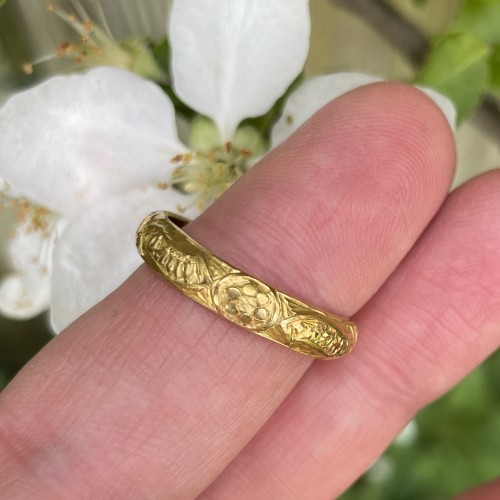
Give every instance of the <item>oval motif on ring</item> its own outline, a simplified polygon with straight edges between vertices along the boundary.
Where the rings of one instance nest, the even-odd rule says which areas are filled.
[[[240,325],[253,330],[263,330],[272,327],[278,319],[280,308],[279,302],[271,289],[262,283],[248,276],[235,274],[231,274],[214,283],[213,292],[213,299],[218,311],[227,318]]]

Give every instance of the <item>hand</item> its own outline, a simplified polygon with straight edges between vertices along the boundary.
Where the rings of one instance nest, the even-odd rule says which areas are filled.
[[[447,196],[455,162],[453,136],[442,114],[427,97],[415,89],[397,84],[374,84],[346,94],[320,111],[283,145],[268,155],[186,230],[195,239],[221,257],[274,286],[317,307],[343,315],[354,315],[361,334],[353,353],[337,361],[314,361],[246,332],[184,297],[144,265],[119,289],[52,341],[18,376],[1,395],[0,494],[2,498],[178,498],[236,499],[327,499],[339,494],[363,473],[419,409],[448,390],[498,346],[500,327],[500,218],[496,202],[500,188],[500,171],[485,174]]]

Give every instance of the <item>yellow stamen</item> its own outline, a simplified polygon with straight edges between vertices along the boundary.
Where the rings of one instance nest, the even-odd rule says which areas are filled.
[[[56,53],[57,57],[64,57],[74,53],[77,49],[75,45],[69,42],[62,42],[56,49]]]
[[[208,206],[216,199],[242,175],[247,171],[250,165],[247,159],[253,155],[249,149],[240,150],[232,145],[229,141],[218,150],[203,152],[189,153],[175,156],[171,161],[179,165],[172,173],[172,186],[186,194],[196,194],[193,204],[202,210]]]
[[[26,63],[22,65],[22,70],[26,75],[30,75],[33,74],[33,65],[29,63]]]
[[[33,204],[24,198],[10,198],[0,193],[0,209],[10,208],[16,211],[19,224],[26,224],[28,231],[41,231],[47,234],[54,215],[49,209]]]
[[[92,23],[89,21],[85,21],[82,25],[84,30],[88,33],[90,34],[91,33],[94,31],[94,27]]]

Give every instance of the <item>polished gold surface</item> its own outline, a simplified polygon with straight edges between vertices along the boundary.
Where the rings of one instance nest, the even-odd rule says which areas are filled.
[[[348,353],[354,345],[357,335],[356,325],[347,320],[313,308],[267,285],[218,258],[197,243],[180,229],[190,221],[182,217],[168,212],[159,211],[151,214],[142,222],[137,233],[137,247],[144,260],[158,273],[187,296],[231,321],[261,336],[301,353],[323,359],[331,359]]]

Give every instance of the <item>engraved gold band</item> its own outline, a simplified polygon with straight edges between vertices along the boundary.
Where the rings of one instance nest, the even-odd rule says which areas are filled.
[[[169,212],[158,211],[151,214],[142,222],[137,232],[137,247],[142,258],[159,274],[187,296],[236,324],[277,343],[301,353],[323,359],[330,359],[347,354],[354,346],[357,336],[357,327],[353,322],[313,308],[267,285],[220,259],[194,241],[181,229],[189,220]]]

